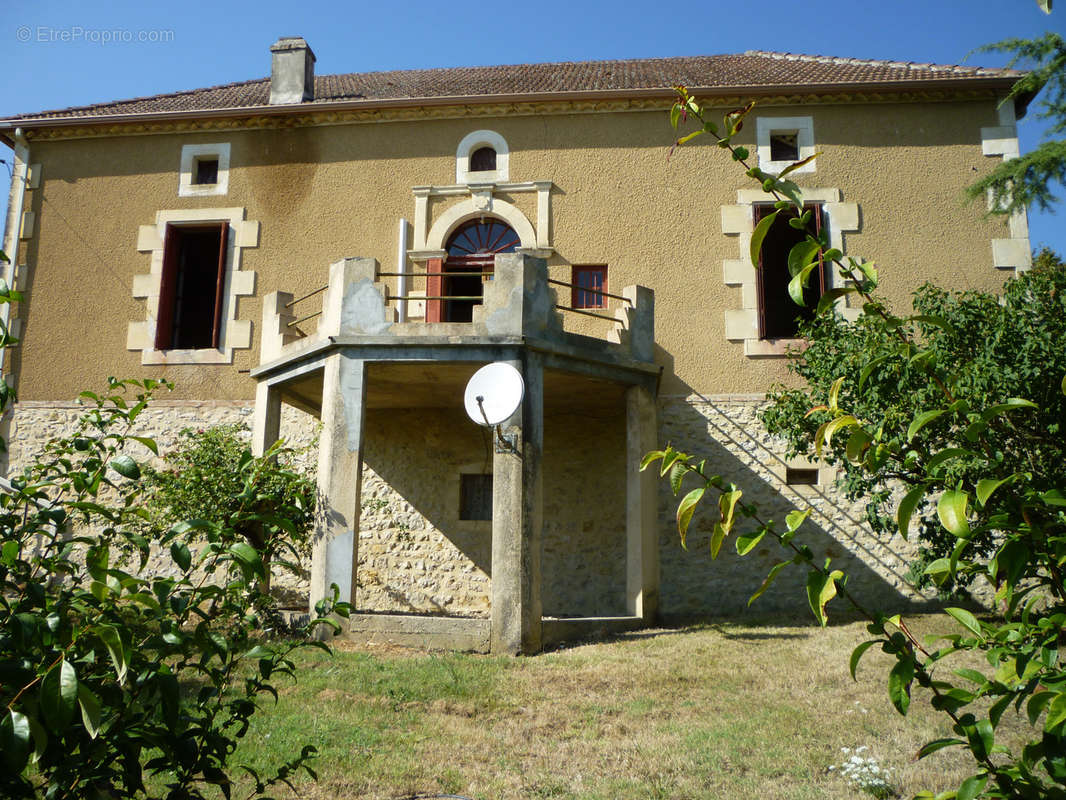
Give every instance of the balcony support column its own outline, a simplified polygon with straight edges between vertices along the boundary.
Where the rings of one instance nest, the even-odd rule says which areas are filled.
[[[317,508],[312,553],[310,606],[332,594],[331,586],[335,584],[339,590],[339,599],[355,606],[360,510],[362,451],[364,445],[366,361],[351,357],[343,350],[329,355],[324,366],[318,477],[319,504]]]
[[[514,451],[497,446],[493,460],[493,492],[491,582],[491,622],[490,645],[492,652],[514,654],[538,652],[541,648],[542,453],[543,449],[543,357],[527,350],[522,360],[508,362],[522,373],[525,385],[524,398],[518,411],[501,426],[504,436],[513,437]]]
[[[626,391],[626,537],[627,541],[626,602],[628,615],[640,617],[647,623],[653,622],[658,614],[660,573],[656,517],[656,475],[654,470],[640,471],[640,463],[645,453],[656,448],[656,409],[653,394],[643,386],[631,386]]]

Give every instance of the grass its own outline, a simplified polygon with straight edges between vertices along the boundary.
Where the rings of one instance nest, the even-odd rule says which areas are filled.
[[[918,763],[913,755],[924,742],[949,733],[944,721],[917,695],[906,719],[891,709],[884,684],[890,660],[875,648],[863,659],[857,683],[851,680],[846,663],[852,647],[867,636],[858,622],[821,630],[802,623],[762,625],[723,622],[679,629],[650,630],[521,659],[360,647],[341,642],[334,657],[310,650],[301,656],[299,682],[283,687],[278,705],[265,705],[234,759],[265,772],[312,742],[320,751],[314,766],[321,780],[298,784],[299,797],[392,799],[449,793],[487,800],[542,798],[613,800],[617,798],[852,798],[863,795],[828,767],[843,762],[841,748],[865,745],[882,766],[890,768],[901,796],[953,788],[972,771],[967,751],[948,748]],[[930,617],[913,623],[923,630],[952,631],[954,624],[948,617]],[[1017,736],[1026,722],[1010,722]]]

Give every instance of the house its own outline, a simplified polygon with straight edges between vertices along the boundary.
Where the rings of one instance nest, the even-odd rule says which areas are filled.
[[[354,624],[368,633],[484,650],[525,653],[584,630],[639,626],[664,615],[740,611],[776,554],[710,562],[705,545],[711,524],[698,519],[685,554],[678,546],[669,491],[636,467],[642,453],[664,442],[702,454],[773,513],[802,498],[813,501],[812,536],[851,572],[851,585],[873,601],[914,599],[904,579],[908,558],[864,528],[861,514],[834,492],[829,468],[786,460],[754,416],[770,385],[788,380],[784,352],[794,342],[796,309],[783,298],[788,229],[774,231],[758,272],[747,261],[749,238],[769,199],[712,143],[688,145],[668,160],[668,110],[678,83],[727,110],[753,98],[758,104],[741,136],[765,171],[817,154],[793,175],[836,248],[879,263],[885,294],[901,307],[921,281],[990,291],[1030,262],[1026,219],[988,220],[960,200],[963,187],[1018,150],[1015,123],[1025,103],[1001,102],[1019,74],[1012,71],[755,52],[733,55],[315,76],[315,54],[301,38],[282,38],[272,46],[270,78],[2,119],[0,135],[16,155],[5,249],[16,258],[11,278],[26,296],[10,313],[23,341],[2,366],[19,391],[10,426],[12,469],[77,412],[70,400],[108,375],[166,377],[178,387],[143,416],[146,432],[166,441],[183,427],[248,419],[258,449],[279,435],[310,442],[319,419],[318,478],[324,501],[308,586],[313,600],[334,584],[361,611]],[[525,382],[522,405],[497,432],[478,426],[463,413],[463,387],[478,367],[500,360],[516,367]],[[794,604],[804,576],[777,583],[760,608]]]

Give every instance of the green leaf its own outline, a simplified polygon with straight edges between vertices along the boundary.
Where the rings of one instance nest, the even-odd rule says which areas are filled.
[[[682,500],[678,506],[676,517],[678,529],[681,538],[682,546],[685,546],[685,540],[688,529],[696,507],[702,499],[707,487],[699,487],[690,491]]]
[[[748,603],[749,606],[767,590],[782,569],[792,563],[791,561],[785,561],[774,565],[769,572],[767,576],[754,594],[749,598]]]
[[[917,506],[923,498],[928,490],[928,486],[924,484],[920,484],[910,489],[902,499],[897,510],[897,523],[901,536],[906,540],[909,534],[909,527],[911,518]]]
[[[862,427],[857,419],[851,415],[843,415],[823,424],[816,433],[815,442],[816,454],[818,458],[822,457],[823,448],[829,445],[834,434],[842,427]]]
[[[963,781],[955,795],[956,800],[974,800],[983,790],[987,782],[987,777],[982,775],[975,775],[969,777]]]
[[[1053,0],[1037,0],[1037,3],[1040,9],[1046,14],[1050,14],[1052,11]],[[1066,384],[1066,379],[1064,379],[1064,384]]]
[[[719,498],[718,503],[721,521],[727,532],[731,529],[734,522],[735,507],[742,494],[741,490],[733,488],[729,491],[722,493]]]
[[[825,613],[826,604],[837,595],[836,579],[844,577],[838,569],[827,575],[823,572],[818,570],[810,570],[807,581],[807,593],[810,606],[817,620],[822,627],[827,626],[827,619]]]
[[[939,409],[923,412],[917,415],[909,425],[906,438],[910,442],[920,430],[928,424],[946,413],[946,409]]]
[[[983,639],[984,637],[980,624],[974,615],[965,609],[953,607],[944,608],[944,611],[951,616],[964,627],[979,637]]]
[[[949,558],[939,558],[927,565],[923,574],[928,574],[937,585],[942,585],[952,574],[951,563]]]
[[[646,470],[651,464],[665,456],[665,451],[659,450],[651,451],[645,454],[641,460],[639,469],[642,471]]]
[[[0,720],[0,756],[9,773],[17,775],[21,773],[26,766],[31,749],[30,744],[31,739],[30,724],[28,717],[24,714],[14,709],[8,709],[7,715]]]
[[[927,461],[925,467],[927,472],[932,472],[935,468],[948,461],[958,458],[974,455],[973,451],[963,448],[947,448],[938,452]]]
[[[92,692],[85,685],[79,685],[77,689],[77,695],[84,727],[91,738],[95,739],[98,735],[101,716],[100,702]]]
[[[192,556],[188,546],[183,542],[177,541],[172,543],[170,549],[171,555],[174,561],[183,572],[188,572],[191,566]]]
[[[1044,730],[1049,733],[1053,733],[1057,729],[1066,725],[1066,691],[1060,691],[1048,705],[1047,716],[1045,720]],[[1066,733],[1066,731],[1059,731],[1059,733]]]
[[[714,524],[710,541],[710,550],[712,559],[716,559],[719,553],[722,544],[728,532],[727,528],[723,522],[719,521]]]
[[[132,436],[128,436],[128,438],[141,444],[151,451],[155,455],[159,455],[157,444],[154,439],[150,437]]]
[[[1048,505],[1062,507],[1066,507],[1066,498],[1061,491],[1054,489],[1040,495],[1041,500]]]
[[[1055,695],[1049,691],[1041,691],[1031,696],[1026,705],[1026,711],[1028,719],[1031,725],[1035,725],[1040,715],[1048,705]]]
[[[896,662],[889,675],[889,691],[890,699],[893,705],[901,715],[906,715],[910,702],[910,686],[914,676],[914,663],[909,657]]]
[[[917,754],[917,758],[921,759],[939,750],[953,746],[965,745],[966,741],[956,738],[942,738],[927,743],[921,747]]]
[[[812,513],[813,509],[809,508],[802,511],[798,510],[794,510],[788,513],[785,519],[788,532],[792,533],[796,531],[802,524]]]
[[[759,268],[761,248],[764,240],[780,211],[774,211],[761,219],[753,232],[750,244],[750,256],[752,265],[755,269]]]
[[[946,490],[938,501],[937,510],[938,516],[943,527],[958,538],[967,539],[971,534],[967,518],[967,506],[969,497],[966,492],[959,490]]]
[[[735,543],[737,554],[744,556],[751,552],[760,542],[764,538],[766,531],[764,528],[749,534],[743,534],[738,536]]]
[[[1004,403],[995,405],[987,409],[981,413],[980,417],[983,422],[987,422],[995,417],[1011,411],[1025,408],[1038,409],[1037,404],[1022,398],[1010,398]]]
[[[849,461],[854,464],[858,464],[862,461],[863,455],[866,450],[872,442],[873,438],[868,432],[861,428],[857,428],[850,435],[846,445],[846,456]]]
[[[816,307],[816,313],[820,315],[826,312],[840,298],[857,291],[856,287],[850,286],[848,287],[838,287],[825,291],[820,298]],[[828,251],[825,257],[829,257]]]
[[[809,280],[811,272],[819,265],[816,263],[809,263],[798,272],[790,281],[788,285],[788,293],[795,304],[799,306],[805,306],[803,294],[804,290],[809,284]]]
[[[45,723],[56,733],[63,734],[71,721],[76,706],[78,683],[74,666],[64,658],[51,668],[42,681],[40,692],[40,704]]]
[[[981,507],[985,506],[990,496],[1002,485],[1015,479],[1019,475],[1015,474],[999,480],[989,479],[983,479],[979,480],[975,492],[977,501]]]
[[[108,625],[100,625],[95,630],[96,634],[106,647],[115,668],[117,681],[122,685],[127,671],[127,662],[121,636],[115,627]]]
[[[133,480],[138,479],[141,473],[140,467],[134,459],[128,455],[123,454],[118,456],[111,460],[109,464],[111,468],[124,477]]]
[[[669,483],[673,494],[677,495],[681,487],[681,484],[685,476],[689,471],[687,464],[682,459],[674,462],[669,473]]]
[[[820,249],[820,244],[816,241],[805,240],[796,244],[790,249],[787,261],[787,265],[789,270],[789,274],[794,277],[798,275],[808,266],[812,264]],[[799,304],[802,304],[802,298]]]
[[[827,404],[830,411],[835,412],[839,411],[839,395],[845,379],[842,375],[832,383],[828,394],[828,400]]]
[[[860,660],[865,652],[873,645],[880,643],[880,639],[874,639],[862,643],[855,648],[852,653],[849,660],[849,669],[852,679],[857,681],[856,672]]]

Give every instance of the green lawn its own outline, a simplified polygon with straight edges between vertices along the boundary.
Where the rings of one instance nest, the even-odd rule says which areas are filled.
[[[370,648],[341,643],[333,657],[311,650],[300,657],[299,683],[283,686],[277,707],[267,701],[235,758],[263,771],[312,742],[319,750],[319,782],[298,784],[301,798],[401,798],[448,793],[487,800],[538,798],[613,800],[620,798],[852,798],[866,796],[829,768],[845,760],[840,748],[866,745],[881,766],[889,768],[902,795],[953,787],[970,772],[967,752],[947,749],[917,763],[913,755],[924,741],[947,734],[947,727],[918,697],[906,719],[889,706],[885,685],[887,657],[875,650],[867,654],[853,683],[846,664],[852,647],[865,638],[864,625],[853,623],[821,630],[802,623],[764,626],[726,622],[680,629],[654,629],[520,659],[454,654],[426,654],[393,648]],[[954,624],[947,616],[915,620],[923,631],[951,631]]]

